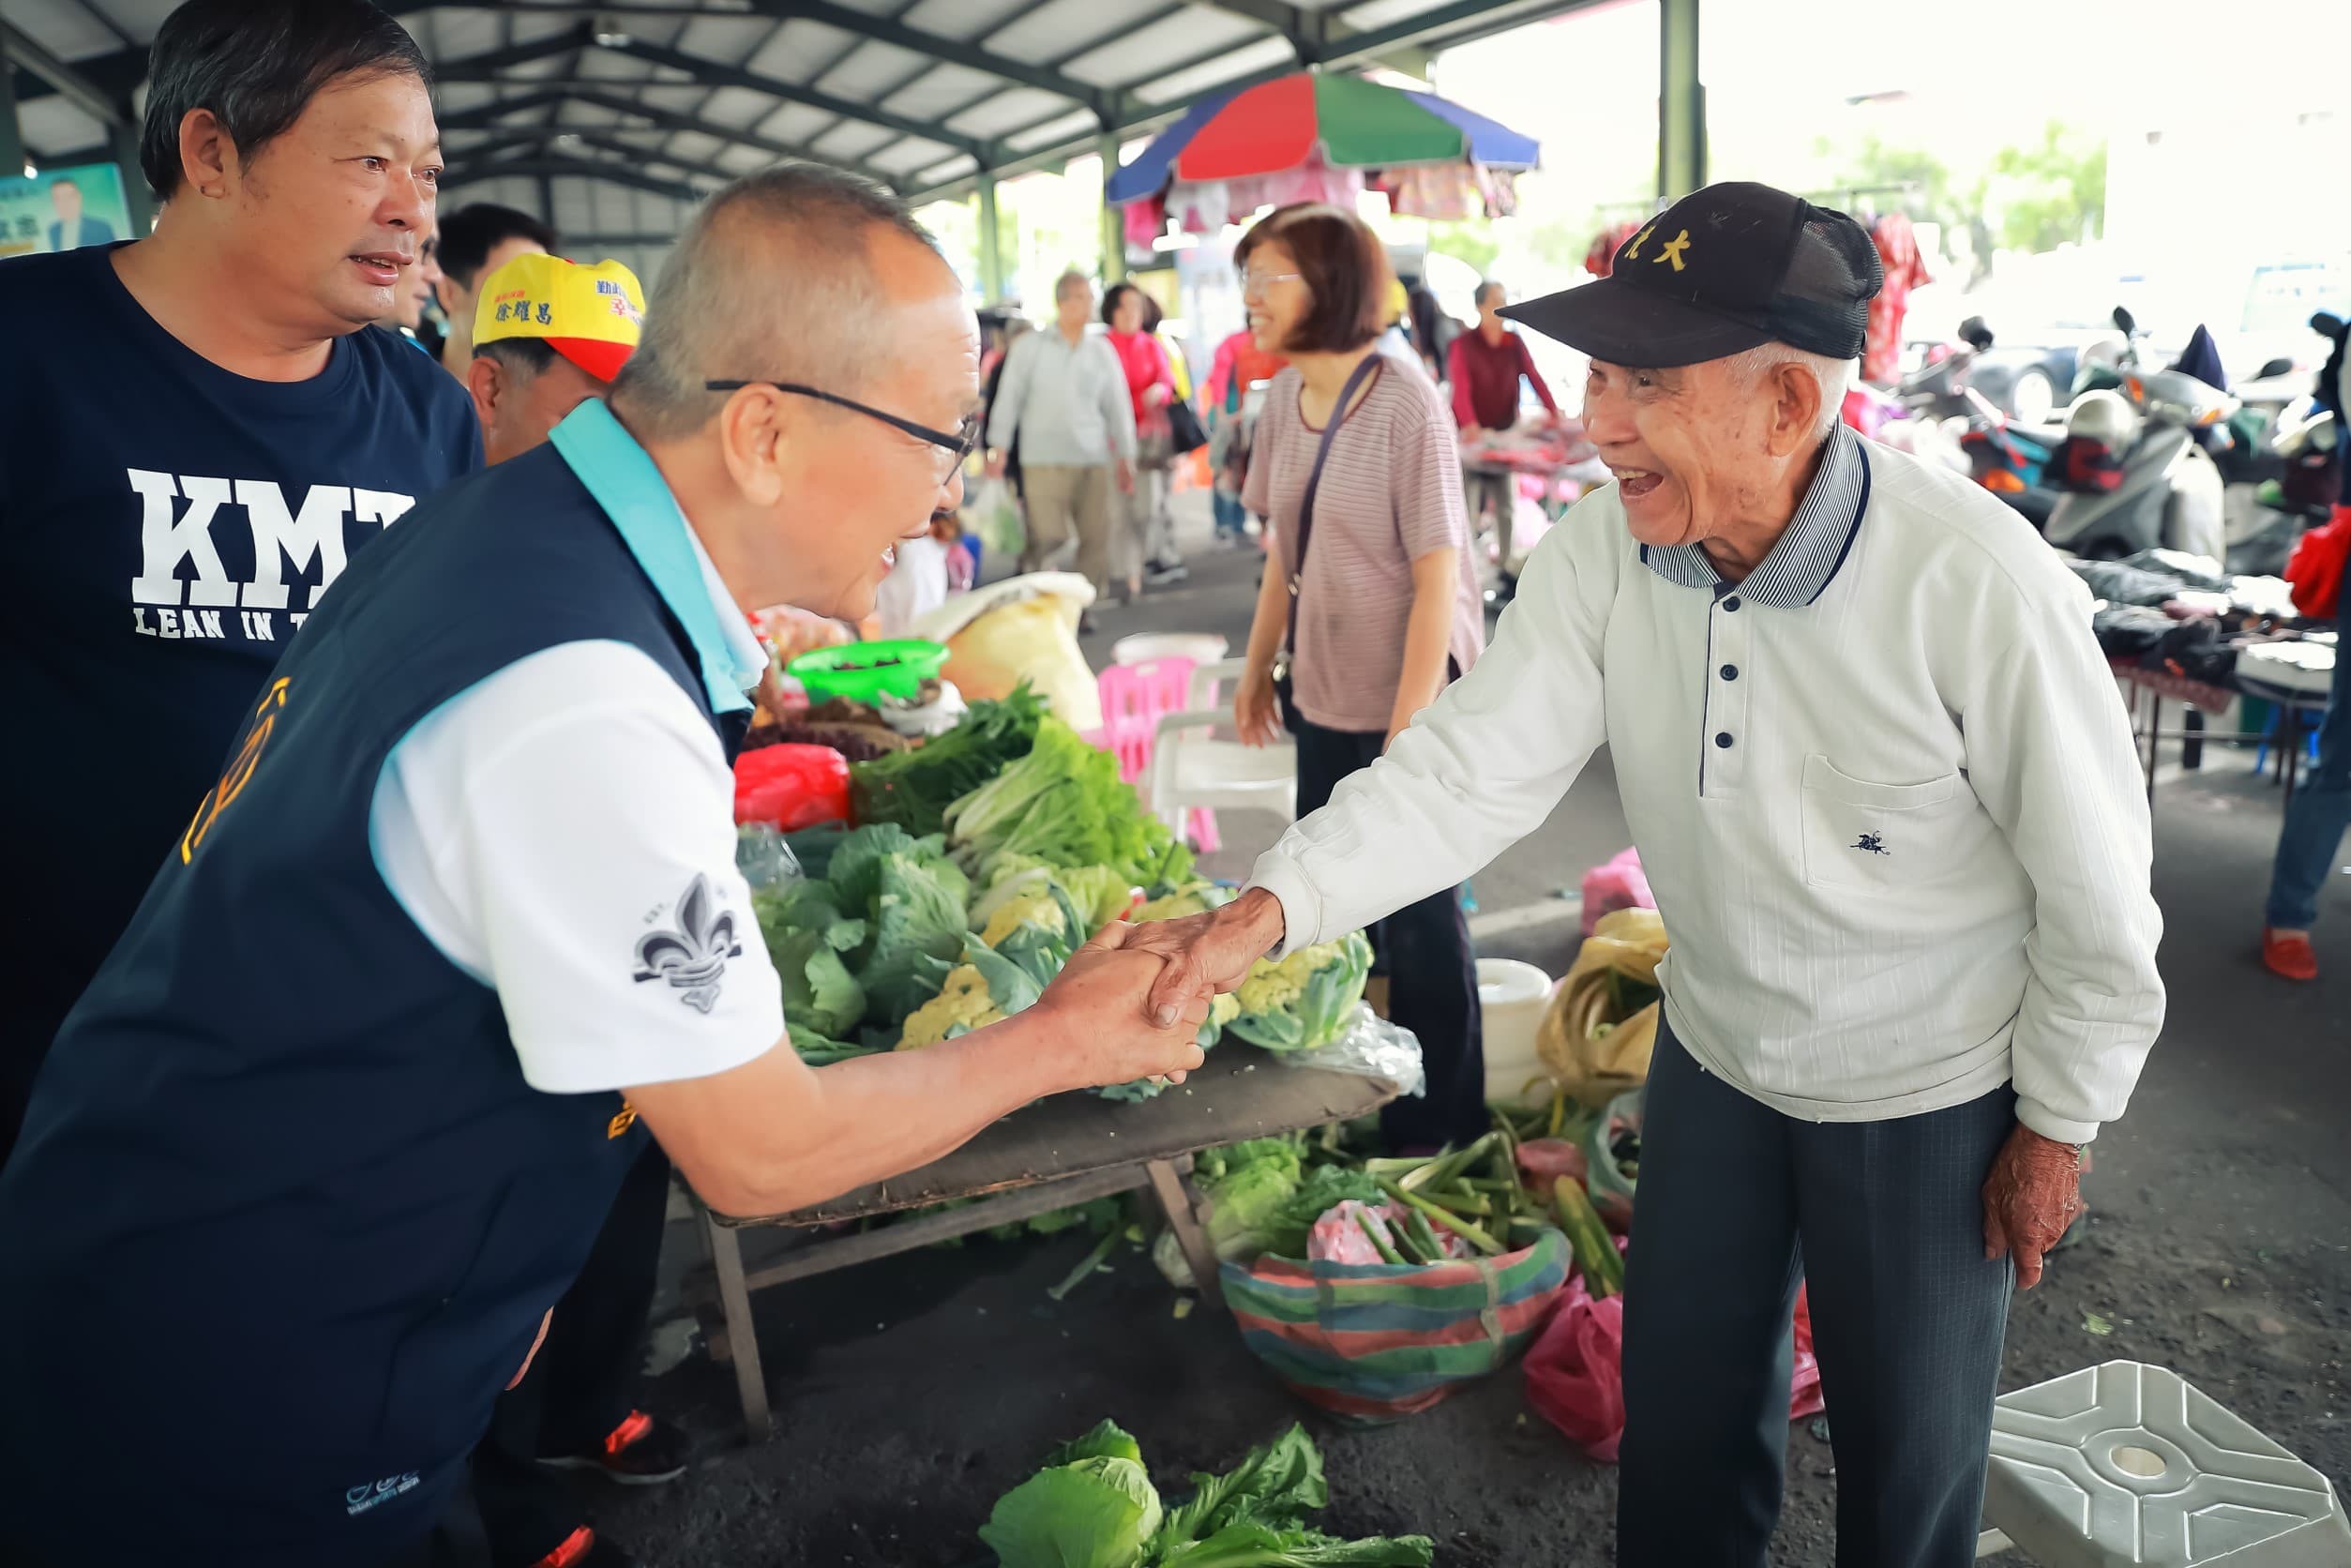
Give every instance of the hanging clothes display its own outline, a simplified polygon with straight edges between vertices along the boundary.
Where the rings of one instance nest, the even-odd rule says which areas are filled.
[[[1373,187],[1388,195],[1392,211],[1397,216],[1440,221],[1459,221],[1483,213],[1484,202],[1471,165],[1465,163],[1424,165],[1387,170],[1378,176]]]
[[[1866,340],[1861,373],[1864,382],[1892,384],[1900,376],[1901,331],[1910,290],[1932,280],[1920,249],[1911,219],[1897,212],[1878,217],[1870,231],[1883,265],[1885,283],[1868,307]]]
[[[1518,199],[1515,188],[1516,170],[1498,169],[1476,163],[1473,167],[1483,198],[1485,215],[1490,219],[1515,216],[1518,209]]]
[[[1127,204],[1123,209],[1123,237],[1129,250],[1151,250],[1154,242],[1165,231],[1168,210],[1165,193],[1145,198]]]
[[[1595,278],[1605,279],[1611,275],[1617,254],[1641,229],[1645,219],[1636,219],[1621,222],[1605,231],[1595,237],[1585,258],[1585,269]]]
[[[1175,218],[1183,233],[1214,234],[1229,223],[1246,223],[1259,207],[1274,207],[1307,202],[1330,204],[1352,211],[1358,195],[1365,188],[1363,170],[1327,166],[1318,152],[1299,166],[1267,174],[1196,182],[1175,181],[1168,187],[1164,199],[1167,212]]]

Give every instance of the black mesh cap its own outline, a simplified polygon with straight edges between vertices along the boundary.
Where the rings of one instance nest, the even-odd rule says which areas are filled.
[[[1864,349],[1868,304],[1883,284],[1883,268],[1870,236],[1855,219],[1766,185],[1736,182],[1711,185],[1676,203],[1623,244],[1609,277],[1505,309],[1500,313],[1609,364],[1665,369],[1715,359],[1775,341],[1843,360],[1859,356]]]

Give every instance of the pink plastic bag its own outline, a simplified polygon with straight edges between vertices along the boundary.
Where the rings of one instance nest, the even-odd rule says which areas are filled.
[[[1371,1205],[1349,1199],[1329,1211],[1311,1228],[1307,1248],[1308,1261],[1378,1265],[1385,1262],[1357,1217],[1364,1214],[1393,1246],[1394,1230],[1400,1218],[1394,1205]],[[1439,1230],[1437,1241],[1450,1258],[1467,1258],[1471,1255],[1468,1242],[1451,1232]]]
[[[1656,905],[1636,849],[1628,848],[1607,862],[1588,871],[1582,880],[1581,935],[1590,937],[1600,917],[1626,908],[1656,909]]]
[[[1579,1274],[1569,1280],[1556,1314],[1527,1354],[1524,1364],[1528,1402],[1591,1458],[1602,1463],[1616,1463],[1625,1423],[1621,1364],[1623,1297],[1615,1296],[1594,1301]],[[1812,1334],[1806,1292],[1801,1287],[1794,1316],[1795,1357],[1789,1412],[1791,1421],[1819,1413],[1825,1408]]]

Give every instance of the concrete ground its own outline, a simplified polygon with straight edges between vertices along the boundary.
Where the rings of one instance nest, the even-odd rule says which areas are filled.
[[[1178,1490],[1190,1469],[1221,1468],[1293,1420],[1305,1419],[1326,1453],[1336,1531],[1430,1533],[1447,1568],[1608,1562],[1615,1479],[1526,1410],[1516,1372],[1506,1372],[1421,1416],[1379,1430],[1347,1430],[1312,1416],[1276,1387],[1218,1314],[1177,1315],[1175,1296],[1135,1249],[1057,1304],[1046,1293],[1086,1252],[1086,1239],[1068,1236],[927,1250],[766,1292],[755,1299],[779,1434],[758,1450],[739,1445],[731,1371],[707,1358],[700,1335],[716,1312],[666,1295],[645,1401],[686,1423],[699,1442],[696,1469],[659,1491],[590,1494],[595,1519],[656,1568],[861,1563],[950,1568],[987,1561],[974,1538],[993,1501],[1058,1441],[1109,1415],[1136,1432],[1162,1486]],[[2108,1359],[2135,1359],[2171,1366],[2331,1477],[2339,1494],[2351,1487],[2351,1403],[2343,1370],[2351,1333],[2351,949],[2338,942],[2328,979],[2298,988],[2268,978],[2253,955],[2280,806],[2276,790],[2223,749],[2200,774],[2166,777],[2158,793],[2156,890],[2168,924],[2161,960],[2171,989],[2170,1021],[2127,1116],[2098,1141],[2088,1241],[2056,1261],[2043,1286],[2015,1301],[2003,1387],[2019,1387]],[[1554,896],[1627,841],[1612,772],[1604,753],[1523,850],[1475,879],[1481,952],[1565,969],[1576,941],[1574,910]],[[1255,578],[1255,555],[1198,549],[1188,584],[1104,614],[1090,656],[1103,663],[1114,637],[1139,630],[1220,631],[1241,646]],[[1830,1446],[1802,1425],[1790,1434],[1788,1495],[1775,1559],[1790,1565],[1831,1562],[1835,1486]],[[1276,824],[1228,816],[1216,874],[1242,875]],[[2351,878],[2328,892],[2328,930],[2351,931]],[[672,1233],[675,1269],[701,1262],[690,1226]]]

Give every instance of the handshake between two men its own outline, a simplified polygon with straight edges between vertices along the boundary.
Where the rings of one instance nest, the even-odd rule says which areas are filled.
[[[1280,941],[1284,930],[1281,908],[1272,895],[1255,889],[1224,908],[1177,919],[1108,927],[1079,949],[1037,1003],[1056,1023],[1067,1020],[1066,1037],[1080,1048],[1071,1062],[1084,1078],[1061,1087],[1090,1088],[1159,1075],[1176,1083],[1203,1060],[1195,1037],[1215,994],[1237,988],[1254,962]]]
[[[1217,912],[1168,921],[1108,927],[1077,950],[1032,1006],[969,1033],[916,1049],[876,1053],[812,1070],[787,1042],[731,1072],[631,1088],[627,1098],[706,1203],[721,1214],[747,1216],[785,1214],[922,1166],[947,1153],[1004,1115],[1053,1093],[1162,1077],[1177,1082],[1204,1060],[1196,1035],[1216,992],[1237,988],[1252,964],[1284,936],[1282,909],[1273,896],[1254,890]]]

